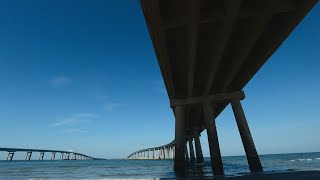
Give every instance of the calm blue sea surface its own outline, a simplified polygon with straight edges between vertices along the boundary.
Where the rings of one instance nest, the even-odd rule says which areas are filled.
[[[82,179],[137,179],[160,178],[176,178],[175,174],[173,171],[173,160],[117,160],[75,161],[66,161],[56,160],[54,161],[14,161],[8,162],[4,161],[0,161],[0,179]],[[297,170],[303,170],[320,169],[320,153],[299,153],[295,154],[263,155],[260,156],[264,169],[267,173],[288,171]],[[223,160],[226,174],[230,176],[247,174],[249,171],[245,156],[236,156],[232,157],[224,157]],[[204,162],[200,164],[190,164],[187,173],[187,177],[213,177],[209,158],[205,158]]]

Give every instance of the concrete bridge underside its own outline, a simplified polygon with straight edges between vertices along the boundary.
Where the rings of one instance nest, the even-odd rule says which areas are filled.
[[[231,103],[242,140],[251,171],[256,172],[263,171],[240,101],[244,98],[243,88],[257,72],[311,9],[319,0],[193,0],[141,0],[141,4],[159,64],[166,88],[175,117],[175,171],[183,171],[185,165],[186,141],[198,136],[203,130],[207,130],[212,165],[214,174],[219,175],[224,175],[215,121],[218,115]]]

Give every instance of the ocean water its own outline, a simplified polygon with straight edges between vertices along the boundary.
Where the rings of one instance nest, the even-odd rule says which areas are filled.
[[[167,179],[177,178],[173,170],[173,160],[133,160],[119,159],[117,160],[72,161],[54,160],[56,161],[0,161],[0,179],[73,179],[151,179],[149,178],[156,179],[160,178]],[[294,154],[260,155],[260,157],[265,173],[292,171],[320,169],[320,153],[296,153]],[[233,156],[231,157],[223,157],[224,168],[227,176],[235,176],[247,174],[249,173],[247,161],[245,156]],[[205,158],[204,163],[189,164],[186,176],[189,177],[213,177],[209,158]]]

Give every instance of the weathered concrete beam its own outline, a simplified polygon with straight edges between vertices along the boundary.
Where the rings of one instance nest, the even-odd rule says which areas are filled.
[[[165,30],[177,28],[185,26],[188,24],[188,19],[185,18],[185,16],[173,16],[173,17],[169,19],[164,23],[162,24],[161,29]],[[273,12],[276,14],[276,13],[280,13],[294,11],[297,9],[295,5],[288,1],[279,1],[279,6],[275,7]],[[209,17],[201,19],[198,23],[199,23],[199,25],[203,24],[210,23],[220,22],[225,20],[227,15],[220,13],[222,14],[217,14],[214,16]],[[256,16],[260,13],[259,12],[253,11],[241,11],[239,15],[239,19],[245,19],[251,17]]]
[[[191,97],[193,93],[194,80],[195,76],[195,66],[197,49],[198,35],[199,28],[200,12],[200,1],[198,0],[189,0],[188,2],[187,0],[188,8],[188,17],[189,21],[188,26],[188,53],[188,97]]]
[[[224,18],[223,16],[222,26],[219,30],[219,35],[217,40],[216,41],[215,45],[212,45],[211,57],[212,61],[208,64],[211,69],[210,70],[204,89],[204,95],[208,95],[209,94],[219,66],[223,58],[225,50],[231,35],[233,31],[233,26],[235,25],[238,18],[238,14],[240,10],[242,2],[242,0],[229,0],[225,1],[227,8],[226,16]]]
[[[163,63],[159,61],[159,64],[162,74],[166,87],[169,97],[175,97],[175,90],[173,81],[172,68],[170,65],[170,59],[167,48],[165,48],[167,43],[166,36],[166,34],[162,31],[161,30],[161,26],[159,25],[163,23],[163,19],[162,19],[160,10],[159,1],[151,1],[147,0],[149,1],[141,1],[141,3],[147,4],[144,6],[142,6],[143,13],[146,18],[146,22],[148,26],[150,35],[153,40],[153,44],[158,60],[160,57],[163,59]],[[158,23],[153,23],[153,22],[157,22]]]
[[[214,103],[226,101],[230,101],[236,99],[238,99],[243,100],[245,97],[245,95],[243,91],[238,91],[236,92],[228,93],[224,93],[212,95],[203,96],[197,97],[193,97],[182,99],[170,99],[170,105],[171,107],[187,105],[196,104],[210,103]]]

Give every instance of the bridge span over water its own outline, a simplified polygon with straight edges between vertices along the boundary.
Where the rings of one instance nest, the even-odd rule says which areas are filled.
[[[189,143],[191,160],[195,159],[193,144],[193,140],[195,140],[197,159],[201,161],[202,152],[199,140],[199,134],[206,129],[208,137],[210,156],[214,175],[223,175],[224,171],[221,156],[215,120],[227,105],[231,104],[247,158],[250,170],[254,172],[263,171],[246,119],[241,102],[246,97],[242,90],[245,86],[319,0],[141,0],[141,5],[166,88],[175,119],[175,131],[174,146],[170,146],[170,150],[174,155],[174,168],[176,172],[184,172],[187,156],[186,143]],[[167,145],[159,148],[150,148],[138,151],[130,155],[129,158],[140,158],[142,153],[148,151],[155,151],[161,149],[167,149]]]
[[[39,154],[39,160],[43,160],[44,158],[44,154],[47,153],[51,153],[51,160],[59,159],[62,160],[92,160],[96,159],[92,157],[87,155],[75,152],[69,151],[52,150],[40,149],[33,149],[15,148],[1,148],[0,146],[0,151],[8,152],[8,154],[6,158],[6,161],[12,161],[15,153],[18,152],[26,152],[26,155],[25,160],[31,160],[31,157],[33,153],[38,152]],[[56,154],[60,153],[60,157],[56,158]]]

